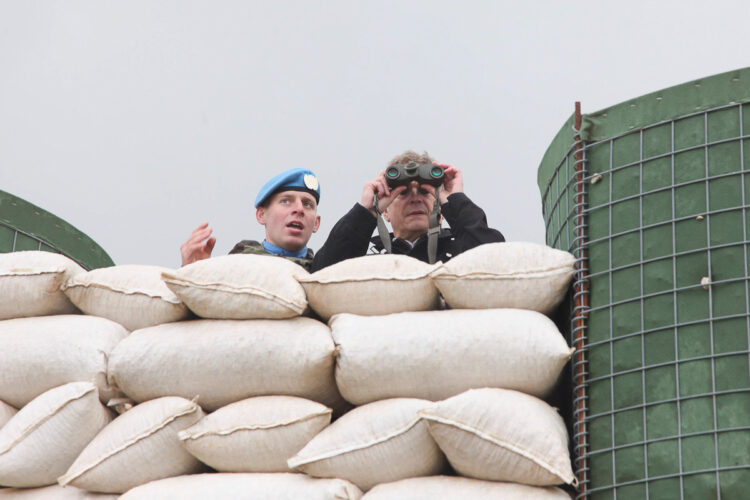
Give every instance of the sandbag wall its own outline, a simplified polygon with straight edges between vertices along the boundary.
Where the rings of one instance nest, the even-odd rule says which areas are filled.
[[[0,343],[0,478],[0,497],[34,491],[83,498],[96,492],[132,498],[180,497],[331,498],[433,498],[438,490],[442,498],[569,498],[557,485],[573,483],[565,426],[555,409],[543,402],[572,353],[548,315],[566,292],[573,270],[573,258],[567,253],[532,244],[504,243],[480,246],[444,264],[430,266],[409,257],[388,255],[352,259],[311,274],[286,259],[254,255],[234,255],[206,260],[175,270],[146,266],[118,266],[87,272],[60,255],[34,251],[0,255]]]

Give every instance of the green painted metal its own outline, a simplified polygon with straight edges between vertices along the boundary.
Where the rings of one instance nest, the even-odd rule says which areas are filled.
[[[582,117],[580,150],[583,161],[575,162],[573,119],[569,119],[552,142],[538,170],[548,244],[580,255],[577,284],[588,292],[587,310],[570,312],[586,322],[581,335],[586,364],[573,384],[585,395],[574,418],[584,425],[574,438],[581,497],[597,499],[745,498],[750,480],[750,240],[750,67],[686,83],[640,97]]]
[[[0,190],[0,253],[27,250],[42,250],[60,253],[69,257],[86,269],[93,269],[115,265],[107,253],[96,242],[67,222],[39,207],[7,192]]]

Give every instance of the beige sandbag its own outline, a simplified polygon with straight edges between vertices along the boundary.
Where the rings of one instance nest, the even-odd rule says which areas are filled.
[[[372,489],[364,496],[362,500],[465,500],[470,499],[493,500],[570,500],[570,496],[561,489],[552,487],[538,487],[514,483],[487,481],[455,476],[432,476],[406,479],[391,483],[380,484]]]
[[[355,405],[392,397],[414,397],[439,401],[471,388],[488,387],[509,388],[540,396],[546,394],[553,386],[572,352],[553,322],[542,314],[523,310],[493,310],[456,310],[406,313],[377,317],[367,317],[343,314],[335,316],[330,323],[334,340],[337,345],[336,380],[342,396]]]
[[[37,488],[18,489],[16,488],[0,489],[0,499],[9,500],[107,500],[112,500],[117,499],[119,495],[105,494],[90,492],[69,486],[63,487],[56,484],[48,486]]]
[[[166,395],[174,395],[190,398],[197,396],[202,407],[211,411],[249,397],[264,395],[292,395],[318,401],[330,407],[340,399],[333,377],[334,347],[329,328],[321,322],[304,317],[281,320],[196,320],[162,325],[134,332],[113,351],[109,360],[109,376],[111,382],[136,401],[143,401]]]
[[[357,487],[342,479],[315,479],[302,474],[282,473],[214,473],[175,477],[152,482],[130,490],[120,497],[121,500],[143,500],[164,499],[187,500],[359,500],[363,494]]]
[[[69,484],[86,490],[108,493],[121,493],[147,482],[168,477],[199,472],[204,467],[181,446],[177,434],[203,417],[204,413],[196,403],[179,397],[165,397],[141,404],[116,418],[96,436],[80,454],[64,475],[57,479],[62,486]]]
[[[12,406],[0,400],[0,430],[10,419],[10,418],[16,414],[18,410]]]
[[[453,258],[432,273],[432,278],[449,307],[459,309],[519,308],[532,310],[547,314],[551,313],[564,297],[573,276],[575,259],[570,253],[534,243],[522,242],[507,242],[480,245]]]
[[[0,320],[15,318],[78,313],[78,309],[71,303],[60,288],[69,278],[86,271],[79,265],[65,255],[43,251],[24,251],[0,254]]]
[[[81,451],[101,429],[111,421],[112,415],[99,401],[96,386],[89,382],[73,382],[47,391],[28,403],[0,430],[0,485],[18,487],[36,487],[54,484],[58,476],[66,471]]]
[[[554,408],[537,398],[515,391],[491,388],[472,390],[440,402],[418,412],[428,423],[430,432],[456,471],[462,475],[479,479],[514,482],[538,486],[549,486],[563,483],[576,484],[569,456],[567,431],[563,420]]]
[[[31,318],[23,318],[0,321],[0,399],[13,406],[20,408],[40,394],[54,387],[74,381],[90,381],[96,384],[102,401],[106,402],[118,393],[106,383],[107,356],[117,343],[128,335],[127,330],[119,324],[103,318],[78,315],[62,315]]]
[[[161,273],[168,270],[164,267],[141,265],[123,265],[99,269],[79,274],[68,280],[62,289],[72,302],[86,314],[108,318],[121,324],[131,331],[137,329],[164,323],[183,320],[190,316],[188,309],[161,279]]]
[[[306,270],[290,260],[273,256],[235,254],[202,260],[173,271],[162,272],[162,278],[168,287],[197,315],[204,318],[225,319],[268,319],[287,318],[298,316],[304,312],[307,306],[305,292],[295,277],[308,275]]]
[[[261,396],[236,402],[221,408],[179,433],[179,437],[186,449],[204,463],[219,471],[228,472],[290,472],[287,461],[325,427],[330,423],[332,410],[319,403],[292,396]]]
[[[429,265],[414,258],[403,255],[371,255],[345,260],[299,279],[306,292],[311,308],[326,321],[333,315],[339,313],[349,313],[363,315],[381,315],[409,311],[420,311],[434,309],[438,306],[439,294],[429,275],[438,265]]]
[[[445,458],[428,433],[425,422],[417,415],[417,411],[432,405],[429,401],[405,398],[378,401],[354,409],[341,417],[314,438],[288,462],[290,467],[317,477],[339,477],[350,481],[365,491],[380,483],[411,477],[437,474],[445,467]]]

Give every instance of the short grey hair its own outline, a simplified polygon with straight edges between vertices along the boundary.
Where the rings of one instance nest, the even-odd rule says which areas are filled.
[[[401,165],[406,164],[413,161],[419,164],[430,164],[434,163],[434,160],[426,151],[420,154],[412,150],[408,150],[403,153],[394,157],[388,164],[388,166],[397,165]]]

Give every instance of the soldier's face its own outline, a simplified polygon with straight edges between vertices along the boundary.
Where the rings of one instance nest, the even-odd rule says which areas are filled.
[[[426,233],[429,227],[429,215],[432,210],[435,198],[431,193],[420,186],[415,180],[405,190],[397,196],[388,207],[384,215],[391,224],[395,236],[412,241]]]
[[[317,204],[314,197],[310,193],[297,191],[285,191],[274,194],[264,206],[257,207],[256,218],[261,225],[265,226],[266,240],[273,244],[290,251],[298,251],[306,246],[312,234],[318,230],[320,223],[320,218],[317,214]]]

